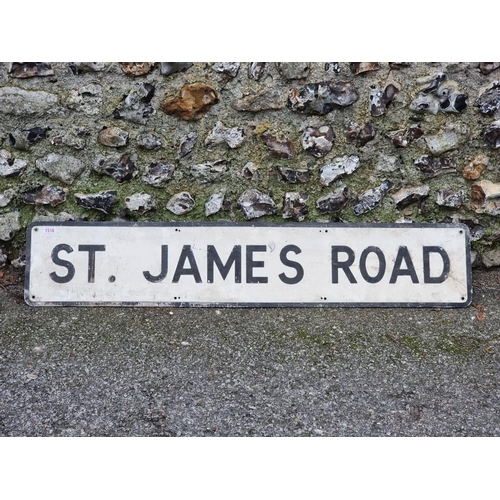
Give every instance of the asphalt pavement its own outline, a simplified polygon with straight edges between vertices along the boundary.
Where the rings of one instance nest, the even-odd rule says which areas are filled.
[[[500,269],[487,271],[473,270],[473,305],[462,309],[314,308],[227,309],[203,308],[29,307],[23,302],[20,280],[3,280],[0,290],[0,436],[500,436],[499,358],[500,354]]]

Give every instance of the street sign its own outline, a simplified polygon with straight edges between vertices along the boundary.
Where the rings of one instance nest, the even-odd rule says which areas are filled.
[[[27,254],[25,300],[29,305],[72,306],[100,305],[105,306],[298,307],[313,306],[424,307],[461,307],[469,305],[472,297],[469,230],[462,224],[355,224],[139,223],[34,222],[27,229]]]

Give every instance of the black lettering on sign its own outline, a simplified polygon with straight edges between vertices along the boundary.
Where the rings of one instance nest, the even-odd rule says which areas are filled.
[[[225,280],[228,275],[231,268],[234,263],[235,273],[235,283],[241,283],[241,245],[236,245],[234,246],[225,264],[223,264],[214,245],[207,245],[207,283],[214,283],[214,262],[223,280]]]
[[[58,276],[55,272],[51,272],[49,276],[54,282],[59,283],[67,283],[72,280],[75,274],[75,268],[71,262],[61,259],[58,255],[60,251],[64,251],[68,253],[68,254],[73,252],[73,248],[67,244],[59,244],[53,248],[51,254],[51,258],[54,263],[59,266],[65,267],[68,271],[66,276]]]
[[[81,251],[87,251],[89,255],[88,258],[88,283],[95,283],[95,255],[97,251],[105,251],[105,245],[79,245],[78,250]]]
[[[294,245],[287,245],[280,251],[280,259],[282,263],[286,266],[294,268],[296,271],[296,275],[291,278],[287,277],[284,273],[279,274],[280,280],[286,284],[294,284],[299,283],[302,279],[304,275],[304,270],[302,266],[298,262],[289,260],[287,257],[287,252],[293,252],[296,254],[300,254],[302,251],[298,246]]]
[[[450,271],[450,261],[449,257],[447,253],[442,247],[434,246],[424,246],[423,249],[424,280],[424,283],[434,284],[444,282],[447,278]],[[443,269],[442,273],[438,276],[432,277],[430,274],[430,253],[436,253],[440,255],[442,259],[443,263]]]
[[[202,283],[202,279],[193,253],[191,245],[184,245],[175,271],[173,279],[173,283],[178,283],[181,276],[186,275],[190,275],[194,277],[196,283]],[[186,268],[184,266],[186,258],[189,262],[190,267]]]
[[[386,270],[386,262],[385,257],[382,251],[379,247],[374,246],[370,246],[364,249],[360,257],[360,271],[363,278],[366,282],[374,284],[380,282],[384,275]],[[366,265],[367,258],[370,253],[374,253],[377,255],[379,263],[378,268],[378,273],[374,276],[369,276]]]
[[[253,252],[266,252],[268,246],[264,245],[246,245],[246,283],[268,283],[268,277],[257,277],[253,276],[253,268],[263,268],[266,262],[262,261],[253,261]]]
[[[168,245],[161,245],[161,270],[159,275],[154,276],[148,271],[143,271],[144,278],[150,282],[154,283],[158,283],[164,280],[167,274],[168,270]]]
[[[350,283],[357,283],[355,278],[350,269],[350,267],[353,263],[355,259],[355,255],[353,250],[347,246],[332,246],[331,249],[332,280],[332,284],[339,284],[339,269],[341,268],[344,272],[348,279]],[[347,260],[339,261],[339,253],[343,253],[347,254]]]
[[[389,283],[391,284],[395,284],[399,276],[410,276],[413,283],[419,283],[412,259],[406,246],[400,246],[398,252],[393,269]],[[401,266],[404,259],[406,269],[402,269]]]

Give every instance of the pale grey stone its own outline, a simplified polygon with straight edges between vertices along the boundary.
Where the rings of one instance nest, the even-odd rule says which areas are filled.
[[[359,168],[360,161],[358,156],[350,155],[351,156],[346,156],[335,158],[333,162],[326,165],[321,168],[320,179],[321,184],[327,186],[339,178],[345,175],[349,175]]]
[[[226,144],[230,149],[240,148],[243,143],[245,136],[243,129],[239,128],[240,127],[227,128],[219,121],[218,121],[205,140],[205,145],[210,146],[215,146],[221,144]]]
[[[138,212],[142,214],[151,210],[155,208],[155,204],[152,196],[147,193],[142,192],[140,193],[135,193],[129,196],[125,200],[125,204],[129,210]]]
[[[27,165],[27,161],[22,159],[13,159],[11,153],[5,150],[0,150],[0,177],[7,177],[19,175],[24,171]]]
[[[172,196],[169,200],[166,207],[168,210],[176,215],[181,215],[185,214],[189,212],[193,209],[195,205],[195,201],[188,192],[181,192]]]
[[[70,185],[82,174],[86,167],[84,163],[79,159],[75,157],[66,155],[61,155],[54,153],[50,153],[49,155],[36,161],[36,167],[43,173],[49,177],[64,183]]]
[[[8,205],[14,198],[16,191],[13,189],[8,189],[0,193],[0,207],[4,207]]]
[[[460,138],[458,134],[453,131],[445,131],[441,133],[431,136],[426,136],[425,139],[427,146],[432,153],[437,155],[456,149],[460,144]]]
[[[207,217],[216,213],[220,211],[222,208],[224,200],[224,193],[214,193],[209,197],[205,203],[205,214]]]
[[[59,100],[56,95],[43,91],[29,91],[14,87],[4,87],[0,89],[0,113],[10,114],[20,116],[38,114],[47,112],[55,107]]]
[[[7,241],[11,240],[14,236],[17,231],[21,228],[20,221],[20,213],[16,211],[12,212],[0,213],[0,240]]]
[[[189,173],[192,178],[202,183],[212,182],[221,179],[223,175],[227,172],[227,165],[225,160],[216,160],[218,161],[207,163],[194,165],[190,168]]]
[[[230,104],[232,108],[239,111],[257,112],[267,110],[274,110],[283,109],[286,105],[286,98],[280,90],[272,87],[268,87],[261,91],[249,94],[239,99],[235,100]]]

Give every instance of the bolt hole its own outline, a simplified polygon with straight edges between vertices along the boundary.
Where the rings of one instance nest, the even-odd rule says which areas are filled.
[[[108,280],[110,283],[114,283],[116,281],[116,277],[114,275],[110,275],[108,279]]]
[[[34,228],[35,233],[37,230],[38,232],[38,228]]]
[[[460,230],[459,233],[462,234],[463,234],[463,230]]]
[[[462,301],[465,300],[465,297],[462,297],[461,299]]]
[[[31,298],[34,299],[35,299],[35,296],[33,294]]]

